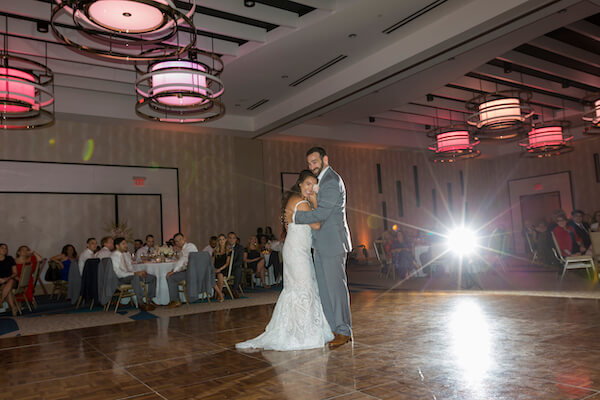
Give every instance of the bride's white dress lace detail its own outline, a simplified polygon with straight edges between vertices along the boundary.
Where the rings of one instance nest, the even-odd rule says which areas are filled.
[[[333,339],[333,335],[323,312],[314,270],[311,252],[311,229],[309,225],[297,225],[290,222],[283,249],[284,271],[284,287],[275,306],[272,317],[263,334],[248,341],[236,344],[237,349],[259,349],[284,351],[320,348]]]

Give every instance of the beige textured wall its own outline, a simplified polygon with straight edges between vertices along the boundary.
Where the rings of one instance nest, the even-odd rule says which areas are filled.
[[[305,152],[313,143],[273,140],[254,141],[223,135],[174,131],[168,125],[120,124],[116,122],[86,122],[64,119],[47,129],[24,132],[0,132],[0,155],[1,159],[68,162],[83,162],[86,139],[94,139],[95,147],[89,162],[115,165],[162,166],[179,168],[181,228],[190,240],[203,248],[209,235],[235,229],[245,242],[258,226],[271,225],[277,235],[281,230],[279,221],[281,196],[280,173],[299,171],[306,167]],[[482,225],[493,217],[510,229],[510,215],[507,190],[507,180],[571,170],[575,206],[590,212],[599,207],[600,185],[595,182],[593,153],[600,152],[600,140],[590,139],[576,145],[574,153],[550,159],[524,159],[517,154],[490,160],[477,159],[451,165],[434,165],[427,160],[428,154],[423,152],[373,149],[325,142],[333,168],[339,172],[345,181],[348,193],[348,217],[354,244],[368,244],[382,233],[381,202],[386,200],[388,216],[394,222],[431,229],[452,225],[452,220],[461,220],[463,198],[460,191],[459,171],[463,171],[470,218],[474,224]],[[416,207],[412,165],[418,166],[421,206]],[[398,215],[396,183],[402,181],[404,217]],[[454,210],[449,211],[446,206],[447,182],[452,184]],[[376,163],[381,163],[383,194],[377,192]],[[438,219],[433,216],[432,191],[437,190]],[[66,241],[76,242],[80,238],[56,238],[56,250]],[[145,215],[144,207],[153,208],[152,202],[140,207],[140,215]],[[75,234],[84,238],[89,235],[86,229]],[[8,213],[7,204],[2,204],[2,213]],[[82,213],[98,213],[92,207]]]
[[[82,162],[87,139],[93,139],[95,144],[93,153],[87,162],[113,165],[160,166],[179,168],[181,230],[197,245],[204,247],[210,234],[232,230],[251,231],[256,226],[264,224],[262,214],[248,213],[244,220],[248,227],[241,228],[238,211],[242,206],[259,203],[264,211],[264,201],[258,192],[241,193],[235,174],[237,160],[246,160],[245,154],[239,155],[246,147],[234,143],[245,143],[250,152],[261,144],[230,136],[170,131],[170,126],[158,124],[152,126],[131,124],[121,125],[117,122],[84,122],[60,118],[52,127],[31,131],[0,131],[0,159],[64,162]],[[57,242],[51,246],[59,250],[65,241],[78,241],[78,236],[89,237],[88,229],[82,224],[80,232],[72,231],[72,237],[53,239]],[[82,211],[85,215],[79,216],[84,220],[98,211],[90,208]],[[145,206],[153,208],[152,202],[148,202]],[[129,219],[122,214],[123,221]],[[1,207],[6,210],[6,203]]]

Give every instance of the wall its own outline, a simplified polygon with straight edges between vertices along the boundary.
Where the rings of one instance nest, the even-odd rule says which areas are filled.
[[[86,122],[66,118],[57,120],[52,127],[31,131],[0,131],[0,159],[92,163],[118,165],[178,167],[179,173],[181,231],[201,248],[205,246],[211,234],[233,230],[246,234],[264,223],[264,198],[260,191],[248,190],[246,186],[249,181],[256,186],[256,179],[262,175],[262,166],[260,160],[260,142],[227,136],[192,132],[172,131],[170,125],[152,124],[121,124],[119,120]],[[57,237],[51,246],[57,254],[65,242],[82,243],[91,233],[86,224],[79,224],[79,230],[70,230],[70,237]],[[83,208],[78,211],[69,210],[66,205],[64,210],[47,210],[63,214],[69,219],[69,213],[83,214],[76,217],[85,221],[96,221],[98,210],[93,208]],[[20,243],[11,243],[11,233],[3,232],[0,242],[9,242],[11,254]],[[251,164],[259,167],[244,176],[234,173],[245,169]],[[88,138],[94,141],[93,154],[86,160]],[[259,204],[258,211],[237,212],[243,207],[247,208]],[[105,225],[113,218],[112,212],[102,217]],[[0,207],[7,213],[9,204],[5,203]],[[120,220],[127,220],[127,215],[120,215]],[[154,211],[137,209],[143,213]],[[146,207],[153,207],[150,201]],[[95,230],[94,235],[101,236]]]

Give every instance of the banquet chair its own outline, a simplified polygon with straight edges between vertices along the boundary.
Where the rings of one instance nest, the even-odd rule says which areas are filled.
[[[34,289],[34,295],[32,301],[33,306],[37,309],[38,305],[35,296],[35,288],[39,280],[40,273],[47,261],[46,257],[39,262],[37,264],[33,272],[32,273]],[[45,294],[47,294],[44,286],[42,282],[39,282],[42,287]]]
[[[15,302],[19,313],[22,314],[22,310],[20,304],[20,300],[16,299],[18,295],[22,295],[23,298],[28,307],[30,312],[32,311],[31,306],[25,294],[25,292],[29,284],[32,272],[32,263],[26,263],[23,267],[21,273],[18,284],[16,288],[12,289],[13,294],[15,298]]]
[[[378,276],[383,277],[385,273],[386,278],[388,278],[391,272],[391,260],[388,259],[384,248],[384,242],[381,240],[375,240],[373,243],[374,248],[377,259],[380,265],[380,270]],[[395,271],[394,274],[395,276]]]
[[[98,258],[91,258],[85,261],[81,282],[80,294],[79,295],[76,307],[77,310],[80,305],[84,304],[86,301],[91,300],[90,309],[92,311],[94,304],[98,298],[98,268],[100,261]],[[78,268],[78,265],[74,266]]]
[[[247,262],[243,262],[242,275],[242,282],[246,287],[250,286],[253,290],[255,286],[255,281],[256,277],[253,271],[248,267]]]
[[[62,296],[66,296],[68,292],[68,282],[63,280],[52,281],[53,286],[50,298],[51,300],[56,292],[57,295],[57,301]],[[63,268],[60,262],[53,260],[49,260],[48,264],[50,268]]]
[[[224,285],[227,290],[227,291],[232,299],[233,301],[234,297],[231,289],[231,285],[233,285],[235,278],[232,274],[232,269],[233,263],[230,263],[229,267],[228,268],[227,276],[224,277]],[[239,289],[241,294],[244,295],[243,288],[242,290],[241,283],[238,288]]]
[[[531,237],[528,232],[525,232],[524,234],[528,247],[529,250],[531,254],[531,258],[530,263],[535,263],[537,259],[537,251],[534,246]]]
[[[580,269],[585,269],[588,275],[591,279],[595,279],[596,269],[594,259],[594,257],[590,255],[572,256],[564,257],[554,233],[551,233],[554,245],[553,251],[555,256],[563,265],[563,270],[561,276],[561,280],[563,279],[565,274],[566,274],[567,270]],[[590,277],[590,269],[592,274]]]
[[[600,232],[590,232],[591,246],[593,256],[596,263],[600,263]]]

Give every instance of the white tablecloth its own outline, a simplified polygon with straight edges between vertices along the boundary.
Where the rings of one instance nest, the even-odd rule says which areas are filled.
[[[151,263],[133,264],[133,268],[137,271],[144,270],[148,273],[156,276],[157,281],[156,296],[153,300],[156,304],[165,305],[169,303],[169,292],[166,278],[166,274],[172,270],[176,262],[165,262],[163,263]]]

